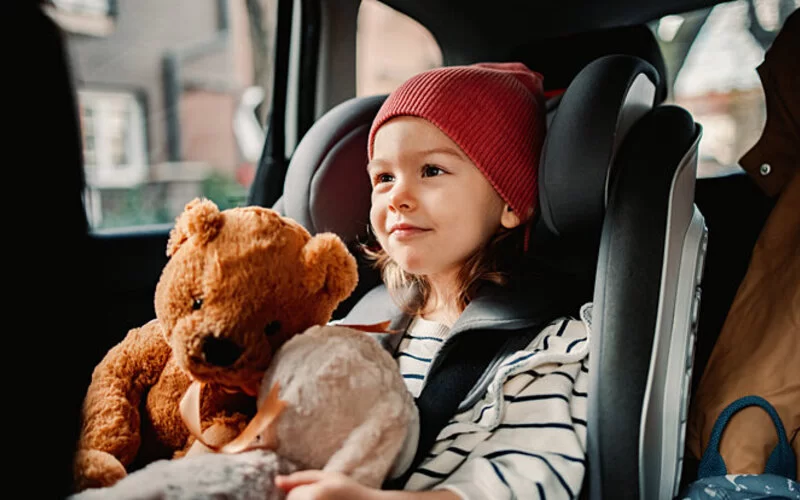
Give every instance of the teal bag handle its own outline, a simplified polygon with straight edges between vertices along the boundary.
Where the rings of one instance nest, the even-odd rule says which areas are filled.
[[[759,396],[751,395],[740,398],[733,402],[723,410],[714,425],[711,434],[708,446],[702,456],[698,470],[698,479],[714,476],[723,476],[727,474],[727,469],[723,459],[719,452],[719,448],[722,434],[730,419],[735,413],[749,406],[759,406],[767,412],[771,418],[778,434],[778,443],[771,453],[766,463],[764,473],[779,475],[796,481],[796,458],[787,438],[785,429],[776,410],[768,401]]]

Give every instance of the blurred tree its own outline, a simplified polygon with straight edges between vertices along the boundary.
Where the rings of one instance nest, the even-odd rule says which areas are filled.
[[[246,200],[246,191],[244,187],[234,179],[218,172],[214,172],[203,181],[202,190],[203,195],[217,204],[220,210],[231,208],[243,205]]]
[[[153,203],[152,193],[147,193],[148,186],[138,186],[131,189],[118,190],[116,189],[104,190],[103,196],[106,202],[100,224],[94,229],[105,229],[166,223],[172,221],[164,203]]]

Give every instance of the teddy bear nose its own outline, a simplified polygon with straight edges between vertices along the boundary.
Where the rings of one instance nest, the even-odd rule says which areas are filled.
[[[231,365],[242,355],[242,348],[232,341],[226,339],[209,336],[203,341],[202,352],[204,360],[209,364],[220,367],[226,367]]]

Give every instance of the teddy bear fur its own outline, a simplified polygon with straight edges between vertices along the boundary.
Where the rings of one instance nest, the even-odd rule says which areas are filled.
[[[187,452],[194,442],[181,416],[178,404],[192,381],[204,382],[200,410],[204,440],[214,445],[222,445],[240,432],[255,412],[257,391],[274,354],[286,340],[314,325],[326,325],[337,305],[354,291],[358,277],[355,259],[336,235],[325,233],[312,237],[302,226],[270,209],[259,207],[240,207],[222,211],[210,200],[196,199],[187,204],[171,232],[167,247],[168,261],[157,284],[155,294],[155,318],[141,327],[130,330],[122,341],[110,350],[95,368],[83,403],[81,431],[74,465],[76,490],[112,485],[132,471],[159,459],[180,457]]]
[[[175,460],[161,460],[131,474],[112,487],[87,490],[69,500],[138,499],[142,500],[212,498],[244,500],[253,498],[281,500],[286,495],[274,485],[274,476],[308,468],[340,472],[368,486],[378,487],[391,471],[410,430],[418,427],[418,415],[412,398],[392,357],[375,339],[360,331],[342,326],[315,326],[285,343],[277,353],[264,377],[258,400],[263,405],[269,389],[278,382],[280,399],[286,403],[284,409],[265,431],[265,435],[275,436],[276,448],[251,450],[236,454],[211,453],[189,456]]]

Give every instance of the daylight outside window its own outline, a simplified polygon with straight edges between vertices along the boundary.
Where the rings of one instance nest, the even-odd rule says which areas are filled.
[[[763,91],[756,69],[763,60],[764,55],[791,12],[800,7],[799,0],[735,0],[706,9],[664,17],[651,26],[661,46],[667,67],[670,93],[668,101],[687,109],[703,127],[703,136],[699,145],[698,177],[710,177],[742,172],[738,162],[742,155],[754,145],[760,136],[766,119],[766,108]]]

